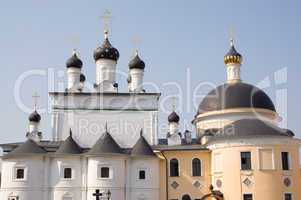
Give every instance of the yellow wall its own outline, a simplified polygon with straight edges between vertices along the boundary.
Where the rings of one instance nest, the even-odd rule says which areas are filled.
[[[211,154],[209,151],[197,150],[190,151],[186,150],[180,151],[169,151],[161,152],[164,154],[168,161],[174,158],[177,158],[179,162],[179,169],[180,167],[179,173],[180,177],[170,177],[168,168],[168,199],[177,199],[181,200],[183,195],[187,194],[190,195],[191,199],[201,198],[204,195],[209,193],[209,187],[211,184],[211,176],[210,172],[211,166]],[[165,180],[166,174],[166,164],[165,160],[161,160],[160,171],[161,182],[161,186],[160,199],[162,200],[166,200],[166,184]],[[199,158],[202,163],[202,177],[192,177],[192,158]],[[202,185],[203,187],[197,188],[192,184],[198,180]],[[174,189],[171,185],[174,180],[179,184],[178,188]]]
[[[222,186],[220,189],[224,194],[225,200],[243,200],[242,195],[245,193],[252,193],[255,200],[283,200],[284,193],[288,192],[293,194],[293,199],[297,200],[301,199],[301,181],[299,161],[299,145],[295,144],[290,144],[286,145],[278,145],[254,147],[255,146],[246,146],[222,148],[217,150],[212,150],[212,161],[216,153],[220,153],[222,156],[222,167],[221,172],[213,172],[212,180],[214,185],[217,179],[222,180]],[[259,169],[259,159],[258,148],[273,149],[275,168],[274,170],[263,170]],[[252,171],[240,171],[240,151],[250,151],[252,155]],[[282,171],[281,154],[284,151],[290,152],[292,166],[292,170],[286,171]],[[286,187],[283,182],[285,177],[289,177],[292,181],[291,187]],[[242,182],[247,178],[248,178],[253,182],[249,187]],[[214,170],[214,161],[212,164]]]

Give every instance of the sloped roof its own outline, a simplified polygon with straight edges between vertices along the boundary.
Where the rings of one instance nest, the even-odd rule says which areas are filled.
[[[291,131],[287,129],[283,129],[271,123],[272,122],[263,121],[259,119],[242,119],[234,122],[228,125],[216,132],[211,140],[215,140],[232,139],[244,137],[271,137],[276,136],[293,137],[294,133]]]
[[[135,145],[134,145],[132,150],[131,153],[132,156],[155,156],[155,155],[152,148],[143,136],[142,133],[140,137],[137,141]]]
[[[117,143],[110,134],[106,131],[93,146],[87,153],[89,155],[107,154],[123,154],[123,152],[119,145]]]
[[[70,132],[70,136],[63,142],[55,153],[58,154],[80,154],[82,153],[82,149],[74,140],[72,136],[71,130]]]
[[[18,155],[35,154],[43,154],[47,152],[43,149],[44,148],[39,147],[37,143],[30,139],[29,138],[26,142],[20,145],[7,155]]]

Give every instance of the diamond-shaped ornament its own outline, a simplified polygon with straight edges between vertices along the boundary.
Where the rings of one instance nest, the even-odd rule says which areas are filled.
[[[250,186],[252,183],[252,181],[248,178],[246,178],[243,182],[246,186]]]
[[[193,185],[194,185],[194,187],[198,188],[202,185],[201,184],[199,181],[195,181]]]
[[[179,184],[175,181],[174,180],[171,184],[171,187],[175,189],[178,188]]]

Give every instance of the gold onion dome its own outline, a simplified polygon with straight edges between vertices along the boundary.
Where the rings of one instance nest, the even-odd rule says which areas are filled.
[[[226,55],[224,57],[224,62],[226,65],[231,64],[241,64],[243,59],[242,55],[237,52],[234,46],[234,43],[232,38],[231,41],[231,45],[230,49]]]

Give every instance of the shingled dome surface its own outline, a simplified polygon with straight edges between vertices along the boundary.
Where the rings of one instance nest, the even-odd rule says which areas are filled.
[[[122,154],[123,152],[119,145],[117,143],[113,138],[108,132],[105,132],[94,145],[87,153],[89,155],[109,154]]]
[[[106,38],[101,46],[96,48],[93,55],[95,60],[96,61],[100,59],[108,59],[116,61],[119,59],[119,53],[117,49],[112,46],[108,38]]]
[[[28,119],[29,119],[30,122],[38,122],[36,123],[40,122],[41,118],[40,114],[35,110],[35,111],[30,114]]]
[[[198,114],[200,114],[211,111],[215,111],[227,109],[242,108],[257,108],[270,110],[276,112],[275,107],[273,103],[269,97],[265,92],[258,88],[249,84],[243,83],[236,83],[234,84],[226,84],[219,86],[215,89],[209,92],[200,104],[198,110]]]

